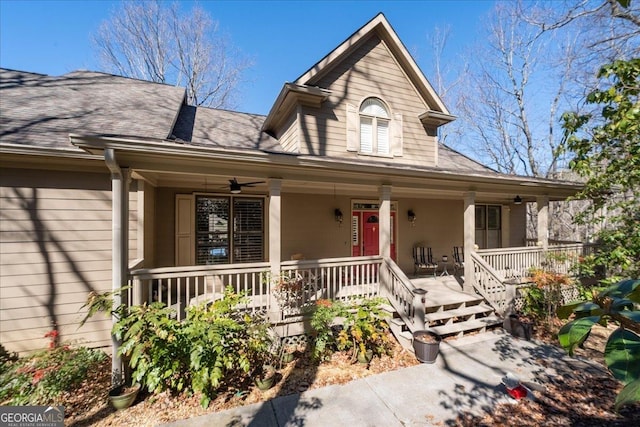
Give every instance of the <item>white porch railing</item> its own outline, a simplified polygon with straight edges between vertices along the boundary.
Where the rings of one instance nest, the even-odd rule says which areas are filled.
[[[490,265],[486,262],[480,254],[472,251],[468,258],[473,264],[474,275],[473,286],[476,290],[494,309],[500,313],[504,312],[506,300],[506,293],[505,278]]]
[[[386,287],[386,295],[392,305],[409,330],[413,332],[420,329],[424,329],[424,304],[423,295],[416,294],[414,285],[402,270],[398,267],[396,263],[387,258],[383,264],[389,277],[387,277],[388,283]]]
[[[581,256],[589,254],[593,251],[593,247],[577,243],[570,244],[552,245],[546,250],[537,246],[496,249],[485,249],[472,253],[471,257],[474,267],[474,273],[473,286],[497,311],[503,314],[507,311],[518,308],[518,298],[521,298],[520,290],[530,285],[519,284],[523,278],[527,277],[532,268],[543,268],[558,273],[572,275],[572,268]],[[563,291],[563,297],[570,301],[576,290],[572,287],[566,287]]]
[[[269,268],[269,264],[264,262],[232,265],[172,267],[132,270],[129,275],[129,300],[134,304],[159,301],[174,309],[179,320],[183,319],[185,315],[185,309],[189,305],[207,301],[214,301],[222,298],[226,286],[231,286],[235,292],[246,294],[248,298],[244,308],[252,311],[261,310],[266,310],[270,308],[269,294],[270,290],[266,274]]]
[[[547,268],[558,273],[566,274],[570,274],[572,266],[577,262],[579,257],[585,255],[585,250],[583,245],[579,243],[575,244],[552,245],[545,251],[542,247],[534,246],[494,249],[483,249],[476,251],[490,266],[505,278],[521,277],[527,276],[531,268]]]
[[[230,285],[236,294],[242,292],[247,296],[245,305],[241,308],[254,312],[280,311],[279,305],[283,302],[276,299],[275,287],[281,282],[280,278],[271,278],[269,272],[270,266],[268,262],[211,266],[172,267],[132,270],[129,276],[129,300],[134,304],[146,302],[160,301],[174,309],[179,320],[184,319],[187,306],[204,302],[211,302],[222,298],[225,288]],[[296,292],[288,294],[291,298],[282,316],[283,321],[287,317],[300,315],[304,307],[314,304],[319,299],[339,299],[344,300],[354,297],[373,297],[380,294],[380,267],[383,257],[373,256],[371,257],[333,258],[328,259],[283,261],[281,265],[282,278],[293,278],[299,288]]]

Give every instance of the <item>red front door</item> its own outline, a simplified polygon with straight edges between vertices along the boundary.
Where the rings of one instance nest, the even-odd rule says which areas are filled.
[[[379,217],[377,212],[363,212],[363,230],[362,234],[363,238],[363,256],[378,255],[379,253]]]
[[[372,211],[353,211],[354,221],[354,236],[352,248],[352,256],[366,256],[379,254],[379,216],[378,212]],[[395,235],[395,212],[391,211],[391,255],[392,259],[396,260]]]

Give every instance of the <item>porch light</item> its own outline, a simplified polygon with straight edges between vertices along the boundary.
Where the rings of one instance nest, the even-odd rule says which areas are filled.
[[[520,205],[522,202],[522,200],[520,196],[518,195],[514,198],[513,203],[516,205]]]
[[[408,220],[413,226],[415,223],[416,219],[416,215],[413,210],[409,209],[407,215],[408,213]]]
[[[343,222],[343,215],[340,209],[338,208],[337,207],[334,211],[335,221],[341,223]]]

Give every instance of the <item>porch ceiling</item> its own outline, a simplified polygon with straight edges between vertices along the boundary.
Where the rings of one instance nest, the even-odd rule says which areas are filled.
[[[378,197],[380,185],[392,186],[392,198],[426,198],[461,199],[467,191],[475,191],[477,201],[510,203],[517,194],[526,201],[535,201],[535,196],[546,195],[552,200],[562,200],[576,192],[580,184],[490,173],[477,173],[467,174],[436,168],[421,168],[405,165],[353,161],[336,158],[306,156],[284,153],[273,153],[255,150],[225,150],[179,144],[169,141],[127,140],[116,138],[71,135],[72,142],[96,155],[106,148],[113,148],[116,152],[117,160],[122,167],[129,167],[136,175],[154,186],[188,188],[197,191],[224,192],[230,178],[236,177],[239,182],[282,179],[282,191],[318,194],[339,194],[357,197]],[[243,192],[263,194],[268,193],[268,184],[259,184],[254,187],[243,188]]]

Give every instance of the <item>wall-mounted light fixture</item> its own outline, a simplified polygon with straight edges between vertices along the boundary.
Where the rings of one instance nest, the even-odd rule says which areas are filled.
[[[334,211],[334,213],[335,221],[340,223],[340,225],[343,221],[343,215],[340,209],[338,208],[337,207]]]
[[[416,215],[412,209],[410,209],[407,214],[408,216],[408,220],[411,224],[413,226],[415,225],[416,217]]]
[[[518,205],[522,204],[522,200],[520,196],[518,195],[513,199],[513,203],[516,205]]]

